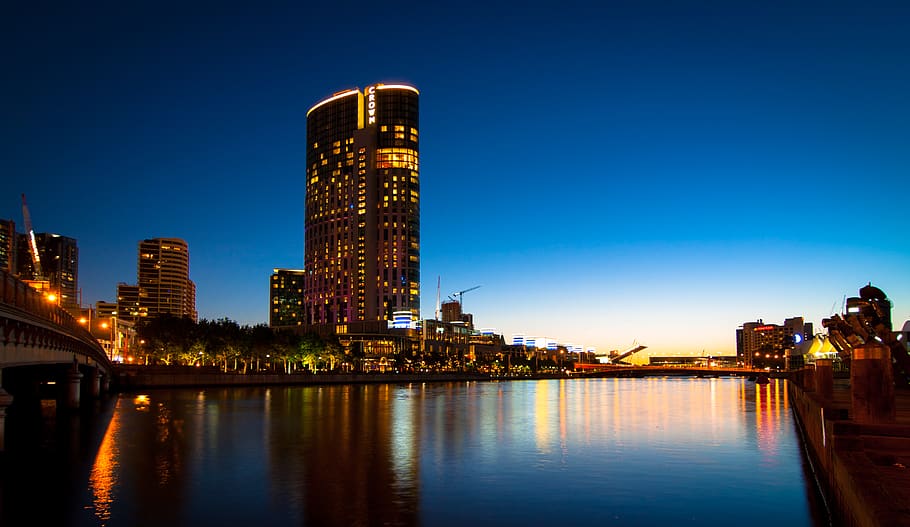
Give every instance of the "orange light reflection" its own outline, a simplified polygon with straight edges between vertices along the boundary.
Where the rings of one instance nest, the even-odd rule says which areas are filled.
[[[119,477],[118,472],[120,465],[120,453],[118,445],[118,437],[120,430],[120,402],[119,399],[94,461],[89,480],[89,485],[96,517],[103,522],[110,520],[111,516],[111,509],[115,499],[114,490],[118,483]]]

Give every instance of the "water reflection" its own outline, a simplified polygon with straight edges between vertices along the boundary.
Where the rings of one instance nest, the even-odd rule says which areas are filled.
[[[120,457],[119,443],[120,439],[120,413],[116,411],[108,425],[93,464],[89,479],[89,488],[92,498],[92,505],[95,514],[102,524],[111,519],[111,507],[114,501],[114,490],[118,485]],[[119,408],[120,400],[117,405]]]
[[[118,399],[88,471],[84,507],[93,515],[70,513],[70,525],[365,525],[461,525],[480,522],[500,524],[645,525],[683,521],[697,525],[720,523],[735,515],[743,525],[812,525],[811,502],[790,413],[784,380],[761,386],[741,379],[604,379],[471,383],[175,390],[162,390]]]

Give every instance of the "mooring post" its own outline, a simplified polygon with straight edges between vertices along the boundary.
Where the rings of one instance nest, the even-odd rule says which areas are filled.
[[[896,418],[895,391],[890,351],[887,346],[875,344],[867,344],[853,349],[851,364],[851,385],[853,416],[854,420],[859,423],[883,423],[894,422]]]
[[[824,402],[830,402],[833,397],[833,361],[830,359],[817,359],[815,362],[815,383],[816,395]]]
[[[816,369],[810,366],[807,366],[802,369],[803,376],[802,379],[802,387],[805,392],[814,392],[816,389]]]

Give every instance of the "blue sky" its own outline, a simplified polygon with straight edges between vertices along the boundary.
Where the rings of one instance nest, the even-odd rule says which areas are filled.
[[[249,324],[268,321],[268,278],[273,267],[302,267],[306,110],[335,91],[386,81],[410,82],[420,89],[422,315],[433,317],[438,276],[443,297],[481,284],[463,297],[478,326],[595,347],[602,351],[627,348],[636,340],[655,354],[732,352],[736,326],[759,318],[776,323],[800,315],[817,326],[870,280],[893,299],[897,324],[910,318],[907,194],[910,164],[910,8],[897,3],[839,2],[740,3],[631,1],[627,2],[501,4],[494,2],[394,9],[378,3],[346,3],[343,13],[328,5],[139,2],[83,5],[4,7],[0,22],[4,81],[0,86],[0,215],[22,225],[19,194],[26,193],[35,229],[75,237],[80,247],[80,282],[85,302],[115,299],[117,282],[134,283],[137,242],[147,237],[180,237],[188,240],[200,318],[228,317]]]

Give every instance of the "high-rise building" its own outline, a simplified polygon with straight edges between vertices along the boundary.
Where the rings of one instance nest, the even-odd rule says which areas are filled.
[[[390,321],[408,312],[414,321],[419,317],[420,282],[418,105],[419,91],[412,86],[397,84],[375,84],[362,91],[356,89],[340,92],[314,105],[307,113],[307,159],[306,163],[304,316],[308,324],[334,324],[359,321]]]
[[[41,272],[44,280],[49,281],[50,289],[58,295],[60,305],[65,308],[75,308],[79,306],[78,287],[78,247],[75,239],[51,233],[39,233],[35,235],[40,258]]]
[[[134,322],[148,315],[148,311],[147,307],[143,308],[140,305],[140,291],[138,285],[132,285],[124,283],[119,283],[117,289],[117,308],[118,316],[122,319],[130,320]]]
[[[28,233],[15,233],[15,273],[21,279],[29,283],[36,288],[56,295],[61,306],[67,309],[75,309],[79,307],[78,286],[78,247],[75,239],[52,233],[38,233],[34,234],[37,253],[38,265],[35,264],[35,255],[32,250]]]
[[[187,242],[177,238],[156,238],[139,241],[137,270],[138,290],[138,309],[122,309],[123,317],[129,319],[132,312],[145,313],[150,317],[165,315],[189,317],[196,321],[197,315],[195,304],[195,285],[189,278],[189,258]],[[128,305],[134,297],[128,285],[122,284],[118,287],[118,312],[122,312],[119,305],[123,296]]]
[[[305,275],[305,271],[301,270],[284,269],[274,268],[270,281],[270,314],[269,323],[271,327],[292,326],[298,326],[306,323],[303,306],[304,302],[303,292]]]
[[[15,230],[15,224],[13,220],[0,220],[0,269],[12,274],[17,274],[17,268],[16,263],[17,259],[17,238]]]
[[[29,238],[27,234],[19,233],[15,234],[16,241],[14,245],[16,253],[16,265],[15,272],[22,280],[37,280],[37,274],[33,261],[33,254],[29,242]]]

